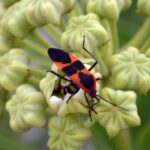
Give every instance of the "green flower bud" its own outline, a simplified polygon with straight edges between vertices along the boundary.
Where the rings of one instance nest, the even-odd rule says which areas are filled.
[[[29,23],[33,25],[33,26],[37,26],[49,23],[56,24],[58,25],[60,22],[60,17],[66,12],[70,9],[72,8],[75,3],[75,0],[49,0],[43,0],[37,1],[37,0],[29,6],[26,11],[26,17]]]
[[[97,15],[93,14],[89,14],[87,15],[82,15],[78,17],[74,17],[69,20],[69,23],[67,27],[65,32],[62,34],[61,41],[62,46],[66,49],[70,48],[73,50],[81,50],[82,48],[83,41],[83,37],[85,34],[86,42],[86,48],[91,50],[94,49],[99,46],[99,47],[101,46],[108,41],[108,34],[104,27],[101,24],[99,19]]]
[[[8,36],[25,37],[28,33],[31,28],[31,26],[27,21],[25,17],[25,13],[27,6],[32,2],[29,0],[25,0],[27,1],[21,1],[17,3],[11,7],[8,8],[1,20],[1,27],[3,31]]]
[[[47,100],[47,101],[49,105],[49,100],[53,92],[55,84],[55,82],[58,77],[55,75],[49,72],[48,72],[45,78],[43,78],[40,82],[40,88],[44,94]],[[53,65],[52,68],[53,71],[56,72],[57,72],[57,69],[55,65]]]
[[[88,12],[92,12],[98,14],[101,18],[105,18],[109,19],[118,20],[120,12],[123,10],[127,9],[130,5],[131,4],[131,0],[118,0],[120,1],[116,0],[90,0],[88,1],[87,10]]]
[[[16,89],[16,92],[6,104],[6,109],[9,113],[10,117],[10,125],[13,130],[18,132],[22,132],[32,127],[42,127],[45,125],[46,121],[45,112],[46,106],[45,99],[42,93],[35,90],[31,85],[25,84],[23,85],[22,85]]]
[[[137,7],[137,12],[143,15],[150,16],[150,1],[148,0],[138,0]]]
[[[146,57],[146,55],[142,54],[139,53],[138,49],[137,49],[133,47],[129,47],[126,51],[122,51],[122,52],[113,56],[112,57],[110,60],[110,67],[112,75],[115,81],[115,87],[119,89],[126,89],[135,90],[141,93],[145,93],[149,90],[150,86],[150,64],[150,58]]]
[[[49,129],[49,134],[50,138],[48,141],[48,147],[53,150],[77,150],[81,149],[81,148],[86,140],[91,137],[91,132],[87,129],[81,124],[80,123],[78,119],[73,116],[68,116],[63,118],[55,117],[51,118],[48,125]]]
[[[140,119],[137,113],[136,100],[136,96],[135,92],[131,91],[123,92],[125,91],[117,90],[115,92],[115,90],[108,88],[104,88],[102,91],[101,96],[103,97],[112,103],[116,105],[116,106],[113,105],[101,99],[101,102],[98,104],[97,105],[95,109],[97,113],[98,114],[93,114],[94,119],[100,123],[101,125],[105,127],[109,136],[112,137],[116,135],[120,130],[126,128],[130,126],[136,126],[140,124]]]
[[[28,65],[29,59],[26,53],[20,49],[13,49],[4,55],[0,57],[0,75],[1,73],[0,83],[5,90],[11,91],[15,90],[17,86],[18,86],[22,83],[23,83],[30,71]]]

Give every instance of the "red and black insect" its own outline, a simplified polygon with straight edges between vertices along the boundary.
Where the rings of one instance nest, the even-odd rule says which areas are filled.
[[[65,73],[65,75],[69,77],[69,79],[68,79],[63,76],[62,76],[51,70],[49,71],[64,80],[68,81],[73,86],[76,88],[76,92],[71,95],[69,99],[81,88],[84,92],[84,95],[89,108],[89,115],[91,119],[91,111],[94,111],[96,114],[96,112],[93,107],[93,106],[97,104],[100,100],[99,98],[103,98],[102,97],[96,94],[96,81],[100,79],[101,78],[97,78],[97,80],[92,73],[90,71],[96,66],[97,62],[97,61],[93,56],[85,47],[85,35],[83,38],[83,50],[85,50],[95,61],[92,66],[88,69],[84,66],[84,64],[73,55],[66,52],[60,49],[53,48],[49,48],[48,50],[48,54],[50,58],[57,67]],[[91,98],[91,100],[88,99],[87,94],[89,94]],[[96,100],[95,104],[94,102],[93,104],[95,98]],[[106,101],[108,100],[103,99]]]

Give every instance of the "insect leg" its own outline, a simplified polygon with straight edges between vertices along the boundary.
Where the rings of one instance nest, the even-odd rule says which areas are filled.
[[[99,96],[98,94],[95,98],[97,101],[98,102],[96,102],[91,106],[94,106],[100,102],[100,100],[97,96]]]
[[[74,86],[76,88],[75,91],[72,92],[69,88],[70,87],[64,87],[64,88],[66,92],[66,93],[70,93],[71,94],[69,98],[66,102],[67,104],[71,98],[79,91],[79,88],[73,83],[71,83],[70,86]]]
[[[97,115],[97,113],[94,109],[87,97],[85,92],[84,94],[85,98],[89,108],[89,112],[90,120],[92,121],[91,111],[94,111]]]
[[[55,75],[62,79],[72,83],[72,81],[62,76],[55,72],[51,70],[49,70],[46,72],[50,72]]]
[[[71,95],[70,96],[66,102],[67,103],[68,103],[70,99],[75,95],[73,94]]]
[[[96,81],[102,80],[104,78],[96,78]]]
[[[95,61],[93,65],[88,69],[89,71],[93,69],[97,64],[98,62],[97,61],[92,54],[93,53],[88,52],[90,51],[86,49],[85,46],[85,34],[83,37],[83,45],[82,46],[83,50],[85,50]]]

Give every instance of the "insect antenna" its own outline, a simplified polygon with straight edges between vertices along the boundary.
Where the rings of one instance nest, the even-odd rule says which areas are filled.
[[[123,110],[128,111],[128,110],[117,105],[113,103],[99,95],[96,95],[95,99],[99,102],[96,103],[100,102],[101,99],[106,102],[110,104]]]

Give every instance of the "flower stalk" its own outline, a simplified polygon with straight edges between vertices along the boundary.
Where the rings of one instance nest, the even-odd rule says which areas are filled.
[[[148,17],[144,22],[143,24],[138,31],[134,36],[127,44],[122,47],[122,50],[126,49],[127,47],[134,46],[138,48],[142,45],[145,40],[145,38],[149,36],[150,33],[149,28],[150,24],[150,20]]]

